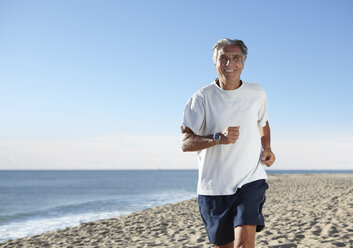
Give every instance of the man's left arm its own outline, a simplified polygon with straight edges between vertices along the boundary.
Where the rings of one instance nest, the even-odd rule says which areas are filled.
[[[270,145],[271,140],[270,133],[270,129],[268,121],[267,121],[265,126],[263,127],[259,127],[259,129],[261,137],[261,142],[263,149],[263,151],[261,159],[264,164],[269,167],[270,166],[274,163],[275,159],[276,159],[274,154],[271,149],[271,143]]]

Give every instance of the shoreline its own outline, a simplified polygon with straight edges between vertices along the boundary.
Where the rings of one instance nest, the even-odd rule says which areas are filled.
[[[353,246],[353,225],[350,221],[353,217],[353,173],[339,173],[327,174],[321,173],[319,174],[269,174],[268,179],[269,189],[267,193],[267,199],[263,210],[266,228],[256,236],[256,247],[321,247],[325,245],[331,247],[346,247]],[[119,217],[80,224],[78,226],[7,241],[0,243],[0,247],[130,247],[134,246],[141,247],[212,247],[209,242],[197,207],[197,197],[189,200],[147,209]]]

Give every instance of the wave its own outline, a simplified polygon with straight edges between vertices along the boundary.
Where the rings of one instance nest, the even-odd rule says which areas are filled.
[[[36,235],[44,232],[57,230],[66,228],[76,226],[82,223],[111,218],[153,207],[177,202],[195,197],[197,193],[180,190],[174,190],[170,191],[166,190],[161,192],[151,192],[147,194],[128,195],[111,197],[105,199],[75,203],[69,203],[42,210],[19,213],[0,217],[0,242],[11,239],[21,238],[27,236]]]
[[[76,226],[82,223],[94,221],[101,219],[111,218],[122,215],[128,214],[130,212],[117,211],[112,212],[92,213],[69,215],[58,217],[38,219],[28,220],[20,222],[15,222],[0,226],[0,242],[10,239],[14,239],[23,237],[27,236],[36,235],[44,232],[57,230],[66,228]]]
[[[0,215],[0,225],[5,224],[8,222],[22,222],[25,220],[36,218],[50,217],[54,217],[58,215],[67,213],[68,212],[72,213],[77,212],[81,212],[86,209],[86,210],[93,209],[98,206],[103,205],[106,200],[98,200],[94,201],[89,201],[77,203],[66,204],[53,207],[44,209],[24,212],[16,213],[8,215]]]

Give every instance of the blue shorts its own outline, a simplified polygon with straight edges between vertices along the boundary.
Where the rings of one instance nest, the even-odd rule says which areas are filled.
[[[224,245],[233,241],[234,239],[234,228],[241,225],[257,225],[256,231],[259,232],[264,228],[264,218],[262,214],[262,208],[265,201],[265,192],[268,188],[268,185],[264,179],[246,184],[239,188],[235,194],[231,195],[212,196],[200,195],[198,197],[199,208],[210,242],[216,245]]]

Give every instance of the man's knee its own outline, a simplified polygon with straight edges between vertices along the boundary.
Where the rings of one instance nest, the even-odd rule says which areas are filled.
[[[224,245],[218,246],[216,244],[215,248],[234,248],[234,242],[230,242],[230,243]]]
[[[234,248],[254,248],[255,246],[255,242],[256,226],[254,225],[242,225],[244,226],[239,226],[235,228],[234,229],[234,234],[235,238],[234,243]]]

